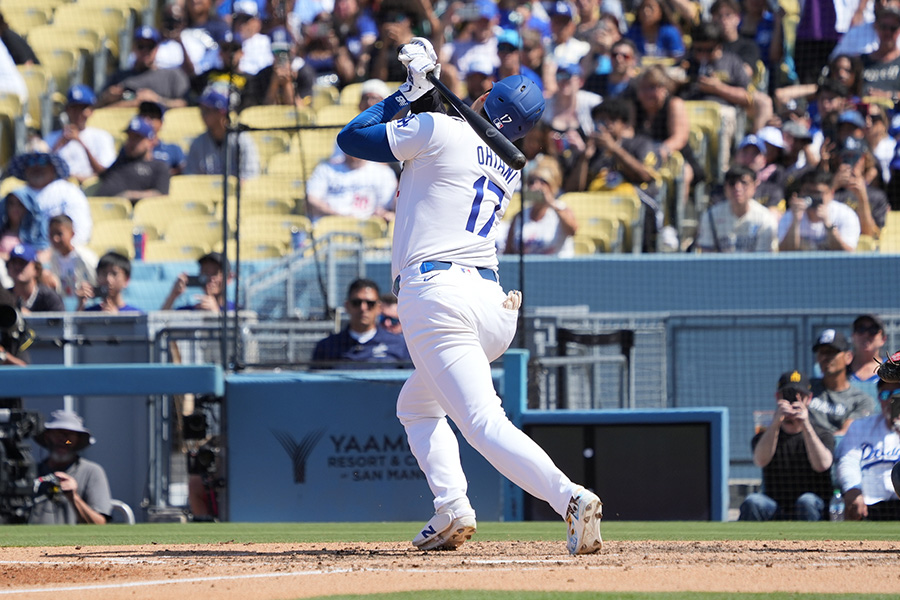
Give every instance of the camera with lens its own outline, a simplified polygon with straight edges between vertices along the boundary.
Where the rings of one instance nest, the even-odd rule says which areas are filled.
[[[109,291],[108,286],[105,285],[93,286],[93,293],[95,298],[104,298],[108,295]]]
[[[38,497],[37,465],[32,456],[31,447],[27,440],[43,432],[43,420],[40,413],[14,409],[0,409],[0,523],[26,523],[33,505]]]
[[[823,197],[820,195],[807,195],[802,198],[807,208],[817,207],[823,203]]]
[[[12,335],[20,335],[26,331],[25,322],[21,314],[15,307],[5,304],[0,304],[0,331]]]

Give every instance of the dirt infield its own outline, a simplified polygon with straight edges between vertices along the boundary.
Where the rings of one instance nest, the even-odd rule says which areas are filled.
[[[433,589],[561,590],[566,591],[717,591],[723,592],[900,593],[900,573],[897,569],[900,543],[845,541],[807,542],[606,542],[601,554],[577,557],[566,555],[563,542],[471,542],[454,552],[421,553],[405,543],[249,544],[111,546],[0,548],[0,598],[58,599],[63,591],[67,600],[214,598],[218,600],[269,600],[337,594]]]

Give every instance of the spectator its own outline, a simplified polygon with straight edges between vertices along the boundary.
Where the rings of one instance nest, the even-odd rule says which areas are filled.
[[[535,168],[529,171],[525,190],[526,202],[530,201],[530,205],[526,205],[523,210],[513,217],[505,243],[505,254],[535,254],[552,255],[562,258],[574,257],[574,237],[578,226],[575,213],[558,198],[562,180],[562,175],[558,162],[551,157],[542,157]]]
[[[402,335],[392,333],[377,326],[381,310],[378,285],[373,281],[364,279],[357,279],[350,284],[344,306],[349,316],[349,323],[341,332],[333,334],[317,343],[313,356],[313,361],[346,361],[365,362],[410,361],[410,356]]]
[[[827,164],[834,177],[832,185],[835,200],[845,204],[855,211],[860,224],[860,233],[877,239],[885,224],[887,212],[890,208],[886,195],[881,188],[869,184],[870,174],[873,181],[878,175],[877,162],[862,140],[849,136],[844,138],[839,151],[828,156]],[[859,112],[852,112],[859,118]]]
[[[406,12],[393,8],[386,9],[382,8],[377,15],[379,27],[378,39],[381,43],[380,47],[376,44],[373,48],[369,77],[393,82],[406,80],[407,76],[406,69],[397,59],[400,47],[411,41],[414,36],[410,17]],[[456,81],[456,75],[449,72],[453,69],[447,68],[453,65],[459,71],[459,66],[449,60],[442,60],[442,76],[445,81]],[[442,49],[435,45],[435,51],[447,52],[453,49],[449,44],[447,48]],[[496,44],[489,49],[496,55]]]
[[[462,100],[469,106],[482,95],[491,90],[496,79],[495,74],[495,69],[490,61],[478,59],[469,63],[469,70],[465,73],[464,80],[466,95]]]
[[[29,99],[27,86],[23,76],[19,71],[5,44],[0,40],[0,94],[12,94],[18,97],[23,106]]]
[[[90,312],[101,312],[114,314],[128,312],[143,312],[142,310],[128,304],[124,298],[124,293],[130,280],[131,270],[131,264],[128,258],[116,252],[108,252],[99,259],[97,267],[97,276],[98,288],[92,288],[87,282],[83,282],[80,289],[78,310],[82,310]],[[88,300],[97,298],[101,302],[85,307]]]
[[[546,98],[555,94],[557,89],[555,76],[556,66],[553,61],[546,58],[546,51],[540,33],[531,29],[524,29],[520,34],[522,39],[521,52],[521,62],[523,66],[528,68],[534,72],[540,74],[540,81],[534,81],[541,84]]]
[[[56,153],[67,163],[70,175],[76,178],[81,183],[106,171],[116,158],[116,142],[110,133],[102,129],[86,126],[97,100],[93,91],[88,85],[78,84],[68,90],[65,110],[61,115],[64,125],[62,129],[50,133],[46,140],[52,151]]]
[[[853,350],[853,355],[849,370],[849,383],[873,398],[878,398],[876,387],[879,379],[877,369],[881,356],[881,350],[885,346],[887,338],[883,322],[879,317],[873,314],[865,314],[859,316],[853,321],[851,339]]]
[[[720,202],[709,207],[700,221],[696,243],[697,247],[704,252],[773,252],[778,251],[777,222],[773,214],[764,206],[754,199],[756,188],[756,175],[749,167],[735,165],[725,174],[725,195],[728,202]]]
[[[1,13],[0,15],[0,43],[6,47],[15,65],[38,65],[40,62],[33,50],[24,38],[11,28]]]
[[[536,83],[540,89],[543,89],[543,83],[540,75],[528,67],[522,64],[520,47],[521,45],[521,38],[516,31],[503,31],[498,37],[497,51],[501,63],[494,74],[494,80],[498,81],[511,75],[520,74],[527,77]]]
[[[225,273],[229,261],[219,252],[210,252],[198,259],[199,275],[191,278],[186,272],[178,275],[169,294],[163,304],[160,310],[172,310],[178,298],[190,287],[199,287],[203,293],[193,296],[190,304],[180,306],[177,310],[188,310],[220,312],[224,310],[231,311],[235,310],[234,302],[227,299]]]
[[[56,283],[56,290],[62,297],[76,297],[84,282],[92,288],[96,285],[98,257],[92,250],[85,246],[76,245],[73,241],[74,235],[74,227],[71,218],[66,215],[62,214],[51,218],[49,224],[49,233],[52,251],[48,264],[48,272],[54,276]]]
[[[228,152],[231,161],[227,168],[229,173],[238,175],[243,179],[249,179],[259,175],[259,158],[258,151],[253,141],[246,132],[226,136],[227,132],[229,102],[227,97],[214,89],[209,89],[201,96],[199,104],[207,131],[194,139],[190,146],[185,169],[185,174],[224,174],[226,166],[226,141],[229,147]]]
[[[900,458],[900,418],[900,383],[880,380],[877,385],[880,408],[871,415],[853,422],[837,448],[835,480],[843,493],[846,520],[900,520],[900,502],[892,485],[891,470]],[[891,359],[900,360],[900,354],[895,354]]]
[[[35,192],[26,187],[20,187],[6,195],[0,202],[0,257],[5,261],[14,247],[22,243],[26,244],[35,248],[39,256],[46,255],[49,242],[47,235],[47,218],[37,205]]]
[[[897,43],[900,38],[900,5],[890,4],[881,6],[876,15],[876,29],[879,40],[879,46],[877,50],[862,56],[863,70],[861,95],[866,96],[877,96],[890,98],[896,101],[900,95],[900,80],[896,73],[900,66],[900,48]]]
[[[853,251],[856,247],[860,233],[860,223],[856,213],[848,206],[840,202],[834,202],[833,175],[817,169],[806,173],[799,179],[800,193],[787,199],[787,210],[779,222],[779,247],[780,251],[803,250],[834,250]]]
[[[42,282],[43,267],[37,256],[35,248],[27,244],[19,244],[12,249],[6,264],[7,271],[13,282],[12,292],[16,298],[16,306],[25,316],[37,312],[60,312],[65,310],[64,303],[57,293]]]
[[[297,57],[295,50],[296,46],[287,29],[277,28],[270,33],[272,39],[271,48],[275,60],[272,65],[261,70],[257,75],[261,81],[261,86],[266,88],[263,104],[289,106],[302,105],[311,100],[315,72],[303,59]]]
[[[168,165],[170,176],[181,174],[186,164],[186,156],[180,145],[163,142],[158,136],[162,128],[165,110],[164,106],[156,102],[145,101],[140,104],[137,116],[149,122],[154,129],[156,141],[152,154],[154,159],[162,161]]]
[[[880,40],[874,19],[867,19],[862,22],[853,25],[841,38],[829,57],[830,60],[842,55],[853,56],[858,56],[872,53],[880,47]],[[900,8],[899,0],[875,0],[874,9],[877,14],[881,8],[891,6]]]
[[[78,455],[86,448],[96,442],[84,425],[82,418],[74,412],[63,410],[52,411],[50,420],[45,423],[43,431],[34,440],[49,451],[49,455],[37,465],[37,476],[55,475],[59,480],[60,495],[55,495],[34,505],[29,520],[29,524],[106,524],[111,519],[112,509],[111,492],[106,473],[102,466]]]
[[[815,115],[812,120],[810,129],[813,135],[812,150],[821,155],[822,151],[828,152],[839,138],[837,133],[839,116],[852,107],[849,99],[850,93],[849,89],[837,80],[829,77],[817,85],[814,104],[810,110],[815,109]]]
[[[740,17],[739,31],[740,35],[754,41],[759,49],[759,55],[768,72],[770,90],[794,81],[797,77],[794,64],[793,56],[785,51],[783,19],[785,14],[784,8],[774,5],[764,0],[745,0],[741,4],[742,11]],[[770,12],[770,7],[775,10]]]
[[[395,334],[402,334],[402,326],[398,314],[398,298],[392,293],[385,293],[380,296],[382,307],[382,312],[379,321],[379,325],[386,330]]]
[[[390,90],[386,83],[377,79],[371,79],[363,82],[360,91],[360,102],[358,106],[361,112],[377,104],[390,95]]]
[[[194,47],[203,48],[198,60],[191,53],[191,58],[194,68],[194,77],[199,76],[217,65],[219,58],[219,52],[217,41],[229,29],[228,25],[218,18],[212,10],[212,0],[185,0],[185,28],[182,32],[182,39],[191,39],[192,43],[185,46],[192,53]]]
[[[877,161],[881,184],[885,185],[890,182],[891,174],[891,163],[896,152],[897,142],[889,133],[889,120],[884,107],[877,104],[866,104],[860,107],[866,119],[866,126],[864,131],[865,141]]]
[[[306,202],[310,218],[314,220],[326,215],[342,215],[355,217],[361,219],[377,216],[389,221],[393,219],[393,205],[398,185],[397,178],[393,170],[385,164],[363,160],[338,151],[334,158],[319,163],[312,172],[307,183]]]
[[[68,166],[58,155],[44,152],[30,152],[17,155],[11,160],[7,170],[8,175],[25,181],[27,188],[35,194],[36,205],[46,219],[59,214],[66,214],[74,221],[76,234],[75,243],[86,244],[90,239],[92,228],[92,218],[87,200],[81,189],[68,181]]]
[[[607,190],[624,189],[626,193],[635,191],[647,209],[647,216],[644,220],[643,251],[656,251],[656,235],[663,223],[663,210],[659,203],[658,172],[661,163],[655,144],[646,136],[635,134],[633,124],[633,106],[622,98],[607,101],[595,107],[592,112],[595,128],[586,145],[586,149],[573,170],[567,186],[568,190]]]
[[[28,329],[16,308],[16,298],[12,292],[0,286],[0,311],[15,310],[17,319],[14,326],[0,330],[0,367],[9,366],[27,366],[29,359],[27,351],[34,341],[35,337],[33,330]],[[22,398],[0,398],[0,408],[22,408]]]
[[[367,75],[373,47],[376,42],[378,33],[378,26],[370,6],[359,0],[334,0],[333,28],[339,41],[339,48],[335,66],[340,80],[347,82],[364,79]]]
[[[556,64],[577,64],[591,52],[591,46],[589,42],[576,38],[575,34],[577,25],[576,18],[577,14],[574,6],[569,1],[560,0],[550,3],[547,13],[550,17],[551,34],[550,51],[550,56]]]
[[[273,64],[274,59],[272,51],[270,38],[262,32],[262,22],[259,16],[259,8],[255,0],[236,0],[233,4],[232,26],[234,31],[239,34],[243,41],[242,46],[242,55],[239,67],[241,72],[251,75],[255,75],[264,68]]]
[[[213,47],[214,43],[211,37],[204,32],[204,37],[199,36],[193,31],[187,29],[187,13],[183,3],[179,2],[167,2],[162,10],[160,34],[161,41],[157,50],[156,59],[156,66],[161,69],[174,68],[181,68],[190,80],[214,65],[214,60],[217,55]]]
[[[720,29],[723,42],[723,51],[736,55],[743,61],[745,70],[752,81],[758,76],[761,58],[760,48],[753,39],[741,36],[739,32],[739,28],[741,21],[741,9],[738,0],[715,0],[710,9],[712,20]]]
[[[585,152],[587,138],[594,129],[591,110],[603,100],[600,96],[582,89],[584,81],[579,64],[560,65],[556,73],[557,88],[555,94],[547,100],[541,121],[547,124],[551,130],[552,148],[548,150],[559,158],[564,174],[564,180],[567,180],[580,156]],[[565,190],[570,191],[574,190],[567,184]]]
[[[609,72],[602,75],[591,73],[585,81],[584,89],[595,93],[604,98],[621,97],[631,100],[637,99],[636,80],[640,71],[640,60],[637,49],[632,41],[624,38],[613,44],[610,52],[611,62]]]
[[[135,63],[132,68],[115,72],[110,78],[102,91],[97,106],[137,107],[142,101],[152,101],[164,104],[168,108],[187,105],[185,99],[190,88],[190,82],[184,71],[179,68],[160,69],[156,64],[156,54],[161,38],[157,30],[146,26],[137,29],[134,34]]]
[[[632,39],[642,56],[679,58],[683,55],[685,50],[681,33],[676,26],[672,24],[672,16],[670,7],[665,0],[641,0],[637,6],[635,21],[626,33],[626,37]]]
[[[239,112],[249,106],[254,106],[263,103],[267,94],[268,82],[263,81],[261,77],[251,75],[242,71],[240,65],[243,56],[242,41],[240,34],[225,30],[217,39],[220,61],[216,67],[212,68],[193,80],[192,85],[193,93],[199,96],[198,103],[206,91],[214,89],[223,96],[230,98],[230,108]]]
[[[723,50],[720,28],[712,23],[704,23],[694,28],[688,64],[686,85],[682,87],[679,95],[686,100],[703,100],[714,101],[720,104],[719,110],[724,132],[724,144],[719,147],[720,165],[724,166],[719,172],[725,172],[730,162],[730,148],[736,134],[737,110],[748,110],[754,97],[750,87],[750,79],[743,67],[743,62],[739,57]]]
[[[587,33],[586,39],[591,47],[591,51],[581,60],[582,71],[587,74],[583,88],[604,97],[608,95],[604,90],[607,86],[607,78],[613,70],[613,61],[616,57],[612,55],[614,48],[623,39],[618,29],[610,20],[602,18]],[[637,63],[637,53],[636,48],[631,41],[633,51],[630,57],[632,61],[632,66]],[[619,55],[619,59],[625,58]]]
[[[809,406],[811,418],[814,423],[836,435],[843,435],[852,421],[877,412],[874,399],[850,384],[848,368],[853,360],[851,348],[845,336],[839,331],[832,329],[825,329],[819,335],[813,349],[817,363],[822,373],[822,379],[812,379],[813,399]]]
[[[117,159],[102,176],[97,192],[98,196],[118,196],[127,198],[135,203],[144,198],[168,194],[170,177],[168,164],[155,158],[153,152],[156,142],[156,130],[149,121],[140,117],[133,117],[126,128],[127,138]]]
[[[836,45],[841,33],[850,25],[848,19],[839,33],[836,22],[844,15],[837,15],[838,5],[843,12],[847,5],[829,0],[810,0],[801,4],[800,20],[797,26],[794,53],[797,74],[801,84],[816,83],[822,64],[832,51]]]
[[[819,163],[819,155],[812,150],[811,146],[813,138],[809,129],[801,120],[787,120],[782,126],[782,133],[785,144],[785,150],[783,163],[786,167],[785,176],[786,180],[794,178],[799,171],[808,167],[813,170]]]
[[[832,464],[835,441],[833,434],[817,425],[810,419],[809,407],[812,397],[811,386],[806,376],[795,370],[781,375],[775,395],[776,406],[771,424],[752,439],[753,463],[762,468],[763,482],[761,492],[748,495],[741,505],[739,521],[795,520],[810,521],[822,521],[832,491],[830,469]]]

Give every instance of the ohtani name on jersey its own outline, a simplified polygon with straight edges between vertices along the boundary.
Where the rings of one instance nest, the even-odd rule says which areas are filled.
[[[486,146],[477,146],[477,159],[479,164],[495,169],[500,173],[498,174],[510,184],[518,172],[505,163],[494,153]]]

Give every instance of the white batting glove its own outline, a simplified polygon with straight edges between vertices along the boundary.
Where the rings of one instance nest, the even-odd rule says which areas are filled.
[[[435,77],[440,77],[440,65],[436,64],[429,58],[423,54],[413,57],[410,61],[407,67],[408,75],[407,79],[398,89],[410,104],[417,100],[431,90],[434,86],[426,77],[427,73],[434,72]]]
[[[517,290],[511,290],[508,294],[507,298],[503,301],[503,307],[510,310],[517,311],[521,307],[522,301],[522,293]]]
[[[407,68],[414,57],[423,55],[430,59],[433,63],[437,63],[438,58],[432,44],[427,38],[421,37],[415,37],[408,43],[401,47],[399,54],[399,60]]]

